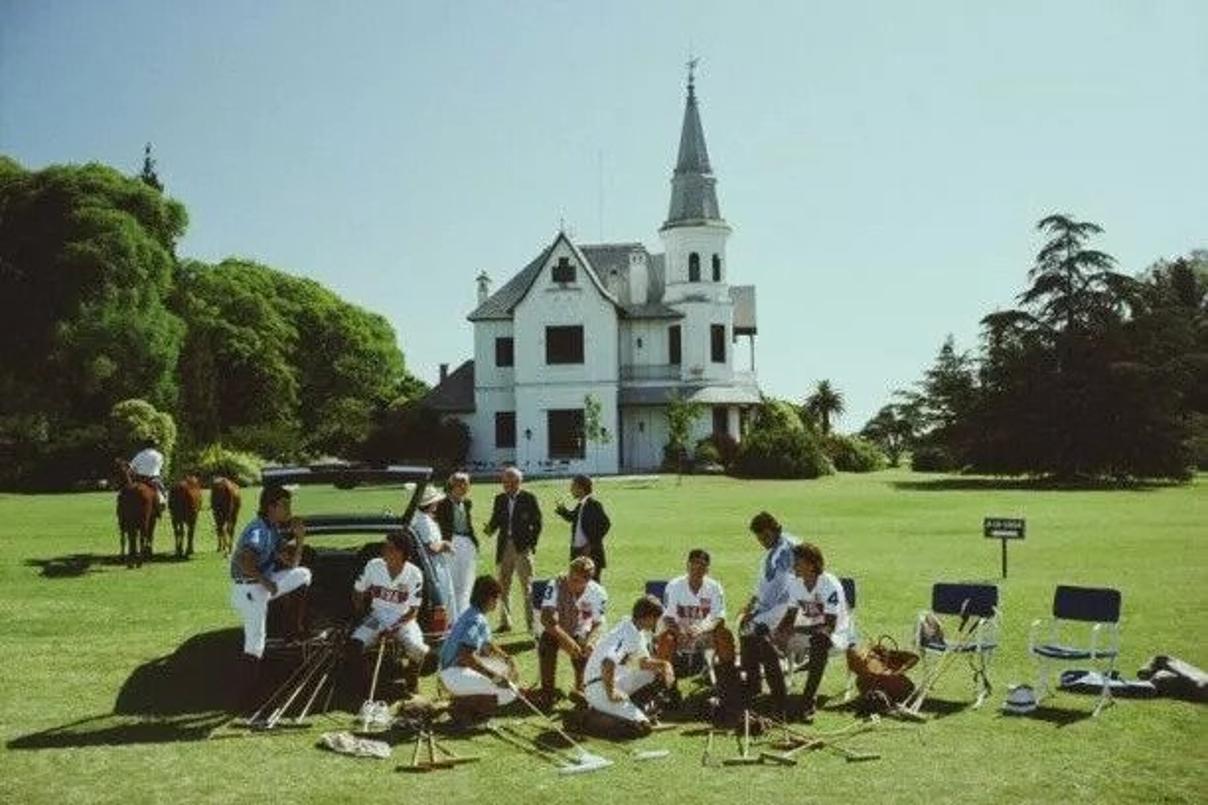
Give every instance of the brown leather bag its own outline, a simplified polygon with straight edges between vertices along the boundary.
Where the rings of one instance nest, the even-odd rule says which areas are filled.
[[[884,695],[892,703],[904,702],[914,690],[915,686],[906,674],[920,660],[917,654],[899,648],[897,642],[887,635],[882,635],[874,644],[849,648],[847,654],[848,667],[856,677],[857,688],[862,696],[868,697],[874,691]]]

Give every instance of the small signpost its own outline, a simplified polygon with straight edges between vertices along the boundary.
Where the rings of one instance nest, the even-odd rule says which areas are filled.
[[[1021,540],[1025,538],[1025,520],[1021,518],[985,517],[983,521],[983,534],[985,538],[996,538],[1001,540],[1002,548],[1002,578],[1007,578],[1007,546],[1008,540]]]

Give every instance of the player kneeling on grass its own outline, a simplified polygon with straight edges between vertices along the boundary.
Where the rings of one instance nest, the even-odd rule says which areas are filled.
[[[242,619],[244,631],[244,648],[239,667],[240,709],[250,709],[266,641],[266,624],[269,601],[308,586],[311,581],[311,571],[299,566],[305,535],[302,521],[292,517],[290,492],[282,487],[269,485],[261,491],[258,515],[242,532],[232,552],[229,568],[232,579],[231,603]],[[294,610],[294,629],[300,633],[304,616],[304,605],[301,599]],[[295,541],[291,549],[286,543],[291,537]],[[281,533],[288,526],[289,536]]]
[[[519,677],[512,657],[492,642],[487,614],[496,609],[502,596],[502,586],[493,576],[481,575],[475,579],[471,592],[469,608],[459,616],[441,647],[439,679],[452,697],[451,714],[456,721],[464,722],[488,718],[497,707],[507,705],[516,699],[514,684]]]
[[[372,666],[365,654],[381,640],[392,639],[397,642],[410,662],[405,672],[405,683],[409,692],[415,692],[421,664],[429,651],[418,623],[417,616],[421,605],[424,579],[422,571],[409,561],[407,537],[403,531],[395,531],[388,534],[382,546],[382,556],[369,560],[353,585],[353,606],[357,613],[369,612],[351,635],[349,646],[353,667],[361,667],[365,691],[369,688]]]
[[[584,669],[604,625],[607,596],[605,589],[593,579],[595,564],[590,557],[578,557],[570,562],[567,574],[550,581],[547,585],[541,607],[540,617],[543,631],[538,643],[541,688],[534,698],[540,706],[551,707],[559,695],[556,686],[556,666],[559,649],[569,656],[574,673],[574,689],[581,694],[583,690]]]
[[[792,547],[795,577],[789,583],[789,607],[774,634],[774,641],[792,657],[803,651],[808,651],[807,677],[803,691],[801,718],[807,723],[812,722],[815,711],[815,696],[827,664],[830,649],[834,647],[847,648],[850,642],[849,633],[850,620],[844,591],[838,577],[824,570],[825,562],[821,550],[813,544],[803,543]]]
[[[635,601],[631,617],[621,621],[601,638],[588,660],[585,673],[587,679],[585,697],[593,715],[599,714],[630,729],[640,735],[648,734],[653,727],[650,718],[634,699],[647,700],[658,688],[658,682],[670,689],[675,679],[673,667],[669,661],[653,658],[650,654],[648,640],[664,611],[661,603],[653,596],[645,596]],[[637,668],[626,665],[636,659]]]

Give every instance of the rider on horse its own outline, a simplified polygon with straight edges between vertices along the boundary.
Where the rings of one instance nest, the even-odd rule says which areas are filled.
[[[144,439],[140,445],[141,449],[131,460],[129,464],[133,482],[145,482],[156,490],[158,501],[158,508],[161,512],[166,504],[167,496],[165,487],[161,477],[165,459],[162,453],[158,450],[156,441],[152,439]]]

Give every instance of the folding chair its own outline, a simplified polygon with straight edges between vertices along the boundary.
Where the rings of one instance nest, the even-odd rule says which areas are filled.
[[[992,689],[989,677],[989,665],[998,643],[1001,620],[998,589],[995,585],[971,584],[935,583],[932,589],[931,611],[921,611],[916,622],[913,642],[920,655],[923,665],[923,682],[919,689],[919,705],[948,663],[949,658],[961,655],[967,656],[973,669],[973,680],[977,690],[974,708],[980,708]],[[941,634],[929,634],[923,627],[930,618],[938,620],[938,616],[957,618],[955,639]],[[931,654],[941,655],[933,670],[930,665]]]
[[[845,644],[832,646],[828,653],[831,659],[846,655],[847,649],[858,642],[858,630],[856,622],[856,581],[850,577],[839,577],[849,615],[848,629]],[[794,675],[808,664],[808,644],[799,643],[787,649],[782,666],[785,670],[786,686],[791,687]],[[854,697],[856,678],[848,668],[845,673],[844,702],[850,701]]]
[[[1097,716],[1104,708],[1115,703],[1111,693],[1110,680],[1119,652],[1119,622],[1122,596],[1118,590],[1110,588],[1093,588],[1059,585],[1056,589],[1046,638],[1040,638],[1046,618],[1033,621],[1029,635],[1029,653],[1036,659],[1038,680],[1036,694],[1037,701],[1050,693],[1049,676],[1051,662],[1091,661],[1101,663],[1104,685],[1093,714]],[[1089,633],[1089,645],[1072,645],[1061,641],[1063,624],[1068,621],[1092,624]]]
[[[529,604],[533,611],[534,615],[533,621],[534,639],[539,639],[543,632],[544,628],[541,622],[541,610],[546,591],[551,581],[550,579],[531,579],[529,598]]]

